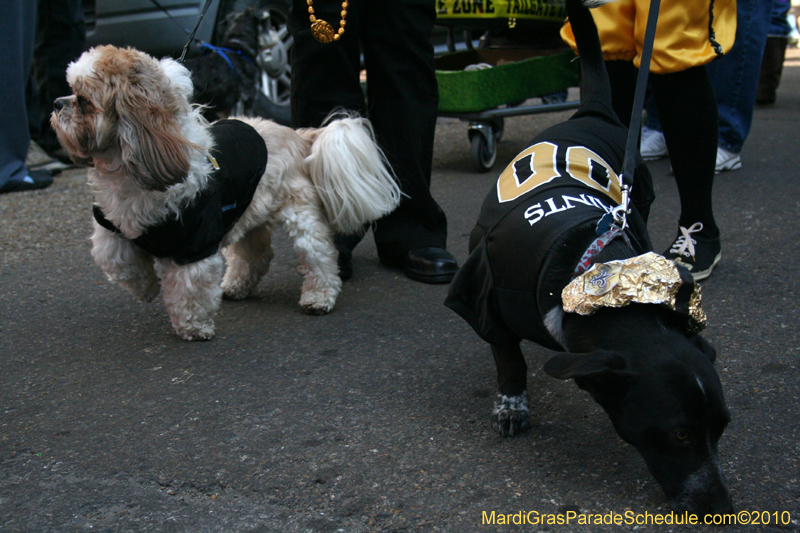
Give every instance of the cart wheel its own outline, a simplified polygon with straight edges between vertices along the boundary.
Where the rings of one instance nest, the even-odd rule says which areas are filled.
[[[499,117],[491,120],[491,124],[494,135],[496,141],[500,141],[503,135],[504,131],[504,117]]]
[[[471,135],[471,152],[473,168],[476,172],[486,172],[492,169],[497,154],[494,133],[490,130],[488,138],[480,132]]]

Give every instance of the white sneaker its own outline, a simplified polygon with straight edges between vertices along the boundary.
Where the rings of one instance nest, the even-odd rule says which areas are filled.
[[[788,42],[790,46],[796,46],[800,40],[800,31],[798,31],[797,19],[795,15],[790,13],[791,14],[787,14],[787,21],[791,29],[791,31],[788,37]]]
[[[741,159],[739,155],[718,146],[716,161],[715,173],[719,174],[720,172],[741,169],[742,165]]]
[[[657,160],[667,156],[668,152],[664,136],[662,132],[660,131],[643,127],[641,135],[641,143],[640,152],[643,159],[647,161],[650,160]]]

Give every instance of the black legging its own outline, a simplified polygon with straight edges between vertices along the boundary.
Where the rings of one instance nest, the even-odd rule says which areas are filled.
[[[687,228],[696,222],[703,223],[702,237],[712,238],[719,235],[712,208],[712,191],[715,172],[718,132],[718,113],[713,89],[705,67],[699,66],[675,73],[665,74],[651,74],[649,78],[667,146],[679,193],[681,208],[679,224]],[[636,69],[631,62],[611,61],[607,65],[612,85],[613,106],[621,121],[629,125],[636,79]]]

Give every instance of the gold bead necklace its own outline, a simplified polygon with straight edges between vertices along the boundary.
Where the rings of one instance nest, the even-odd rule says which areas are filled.
[[[345,32],[347,9],[349,5],[348,0],[342,1],[342,7],[340,25],[336,32],[328,22],[316,18],[314,14],[313,0],[307,0],[309,19],[311,23],[311,31],[315,39],[322,43],[326,44],[334,41],[338,41]]]

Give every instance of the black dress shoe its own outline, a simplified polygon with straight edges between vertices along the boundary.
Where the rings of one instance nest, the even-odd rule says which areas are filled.
[[[337,245],[338,257],[339,276],[342,281],[347,281],[353,276],[352,255],[352,250],[344,246]]]
[[[434,247],[423,247],[409,250],[402,259],[402,268],[405,275],[412,280],[433,284],[450,282],[458,269],[457,261],[449,252],[442,248]]]
[[[53,182],[53,177],[51,171],[41,170],[30,170],[23,180],[16,181],[9,181],[0,188],[0,193],[16,192],[42,189],[50,186]]]

